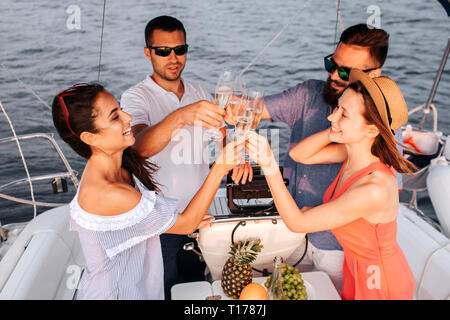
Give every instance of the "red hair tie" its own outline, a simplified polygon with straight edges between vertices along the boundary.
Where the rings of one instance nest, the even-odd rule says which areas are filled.
[[[69,120],[69,112],[65,104],[63,97],[75,95],[78,93],[79,86],[80,87],[89,85],[86,83],[78,83],[76,84],[57,95],[61,108],[62,113],[68,128],[72,134],[78,137],[78,136],[73,130],[70,125]]]

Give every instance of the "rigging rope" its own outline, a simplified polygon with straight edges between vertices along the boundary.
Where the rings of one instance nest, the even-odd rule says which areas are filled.
[[[271,41],[269,41],[266,45],[248,65],[241,72],[238,77],[241,77],[244,73],[250,69],[250,68],[258,59],[264,52],[264,51],[274,43],[284,31],[306,8],[312,1],[313,0],[309,0],[289,21],[274,37]],[[335,32],[334,45],[336,45],[337,28],[338,20],[342,31],[344,31],[344,27],[340,9],[340,0],[334,0],[336,7],[336,19]]]
[[[50,110],[52,109],[32,88],[27,85],[12,71],[6,66],[2,63],[0,63],[1,68],[2,67],[8,72],[24,87],[28,90],[45,106]]]
[[[340,7],[340,0],[339,2],[339,6],[337,8],[338,15],[341,29],[343,31],[345,30],[342,17]]]
[[[339,1],[339,2],[336,2],[336,0],[334,0],[336,7],[336,18],[335,25],[334,38],[333,45],[335,50],[336,46],[337,30],[338,18],[338,9],[340,5],[340,1],[340,0]]]
[[[336,8],[336,17],[335,30],[334,43],[333,43],[336,48],[337,42],[336,44],[337,34],[337,27],[338,21],[339,21],[341,28],[342,31],[344,31],[344,27],[341,14],[340,7],[340,0],[334,0]]]
[[[98,81],[100,81],[101,63],[102,50],[103,42],[104,26],[105,16],[106,0],[104,0],[103,12],[102,23],[101,38],[99,55],[98,72]]]
[[[266,44],[266,45],[257,55],[241,72],[238,77],[240,78],[257,60],[264,52],[264,51],[274,43],[284,31],[300,14],[312,1],[313,0],[309,0],[295,15],[295,16],[291,18],[287,24],[277,33],[273,39]]]
[[[5,110],[3,105],[1,101],[0,102],[0,106],[9,124],[11,130],[13,134],[20,154],[28,180],[30,188],[31,196],[34,210],[34,214],[33,217],[35,218],[37,213],[37,209],[35,200],[34,195],[33,187],[28,169],[22,150],[20,143],[13,126],[11,121]]]

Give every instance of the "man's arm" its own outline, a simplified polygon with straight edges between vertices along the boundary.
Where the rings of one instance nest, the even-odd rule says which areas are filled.
[[[139,124],[132,127],[133,134],[135,135],[136,141],[134,147],[142,156],[147,158],[159,153],[167,146],[176,130],[181,129],[184,125],[195,126],[201,126],[210,129],[215,129],[220,126],[225,112],[222,108],[206,100],[202,100],[178,109],[171,113],[161,121],[155,125],[151,126],[144,124]]]
[[[132,131],[136,139],[134,147],[142,157],[147,158],[159,153],[167,146],[171,139],[174,132],[178,129],[182,128],[183,124],[180,117],[175,113],[170,113],[167,117],[157,124],[153,126],[149,126],[145,124],[137,124],[132,127]]]

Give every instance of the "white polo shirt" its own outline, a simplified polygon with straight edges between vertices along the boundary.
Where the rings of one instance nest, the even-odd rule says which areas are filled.
[[[156,181],[160,184],[160,188],[164,196],[178,200],[177,210],[183,211],[203,183],[209,171],[209,157],[208,140],[204,135],[205,128],[185,126],[172,135],[172,139],[162,151],[147,159],[160,167],[154,177]],[[129,113],[133,118],[131,125],[145,124],[149,126],[155,125],[179,108],[201,100],[212,101],[212,97],[198,84],[189,82],[182,79],[185,89],[181,102],[174,93],[167,91],[161,87],[149,76],[144,80],[123,93],[121,99],[121,106],[125,112]]]

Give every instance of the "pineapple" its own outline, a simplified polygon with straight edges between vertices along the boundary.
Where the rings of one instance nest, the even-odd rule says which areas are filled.
[[[236,299],[238,299],[243,288],[252,282],[253,276],[252,268],[250,264],[256,259],[258,253],[261,251],[262,247],[260,239],[250,240],[240,241],[237,243],[231,245],[229,253],[231,256],[226,262],[223,268],[221,285],[224,292],[227,296]]]

